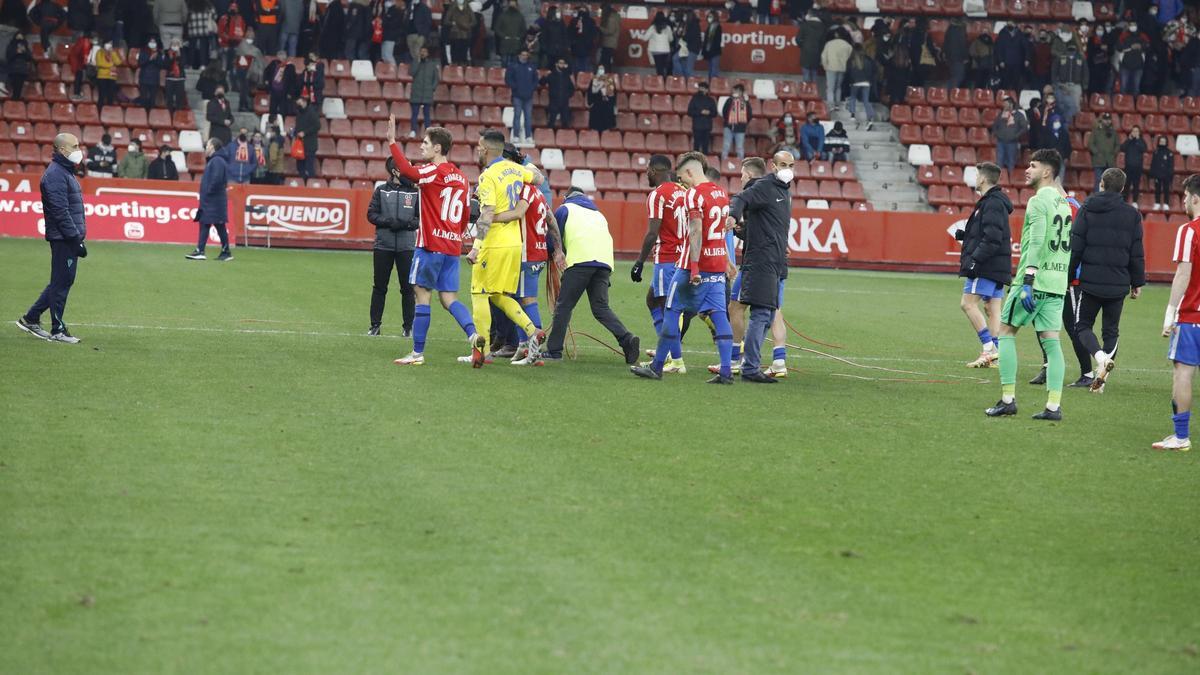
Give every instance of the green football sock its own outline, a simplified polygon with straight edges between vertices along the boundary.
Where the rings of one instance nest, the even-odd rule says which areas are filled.
[[[1041,343],[1046,353],[1047,359],[1047,369],[1046,386],[1050,396],[1050,401],[1047,407],[1051,409],[1056,409],[1061,398],[1061,393],[1065,376],[1065,364],[1060,339],[1056,338],[1041,339]]]
[[[1002,395],[1006,403],[1014,398],[1017,369],[1017,352],[1015,336],[999,336],[999,360],[1000,380],[1002,387]]]

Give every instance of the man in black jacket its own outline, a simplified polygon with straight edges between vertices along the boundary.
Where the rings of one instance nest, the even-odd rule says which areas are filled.
[[[1080,382],[1090,379],[1091,391],[1102,392],[1108,375],[1112,371],[1118,343],[1120,318],[1126,294],[1137,300],[1146,281],[1142,218],[1138,210],[1125,202],[1122,196],[1126,178],[1125,172],[1116,168],[1109,168],[1101,176],[1101,191],[1088,198],[1082,206],[1072,227],[1070,273],[1078,278],[1081,295],[1076,310],[1076,328],[1080,341],[1096,361],[1093,379],[1083,374]],[[1102,348],[1093,330],[1094,323],[1101,309],[1103,313],[1102,334],[1104,343]]]
[[[697,86],[697,91],[689,103],[687,114],[692,121],[693,150],[699,151],[708,155],[711,151],[711,144],[713,120],[718,114],[716,101],[709,94],[709,86],[707,82],[700,82]]]
[[[403,336],[410,337],[415,313],[414,288],[409,279],[419,220],[419,193],[415,185],[396,170],[393,159],[389,157],[386,162],[389,180],[375,189],[367,213],[367,220],[377,228],[373,249],[374,277],[370,308],[370,327],[367,335],[379,335],[392,269],[396,269],[400,282],[402,296]]]
[[[1013,210],[1012,203],[998,184],[1001,173],[1000,166],[990,162],[978,164],[976,188],[981,196],[964,228],[956,233],[956,239],[962,241],[959,276],[966,277],[960,305],[982,344],[981,356],[967,365],[973,368],[989,368],[999,359],[997,343],[1004,289],[1012,280],[1012,250],[1009,217]],[[981,301],[986,305],[987,315],[986,319],[978,306]]]
[[[548,74],[540,78],[540,85],[548,87],[548,126],[552,129],[571,128],[571,118],[570,101],[576,90],[576,85],[574,77],[565,58],[560,58],[555,61],[554,69]]]
[[[732,198],[727,224],[743,242],[743,255],[738,277],[741,286],[736,301],[750,307],[750,318],[744,337],[744,358],[740,374],[743,380],[759,383],[777,383],[776,379],[760,371],[761,348],[768,327],[772,324],[776,310],[779,306],[783,283],[787,276],[787,240],[790,224],[790,187],[795,159],[789,152],[781,151],[772,158],[775,172],[766,176],[766,165],[761,158],[749,158],[743,162],[743,177],[750,178],[742,192]]]

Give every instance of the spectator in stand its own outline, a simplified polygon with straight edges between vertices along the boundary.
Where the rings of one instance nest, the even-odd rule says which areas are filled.
[[[748,24],[752,23],[753,9],[747,0],[735,0],[733,6],[729,8],[729,22],[737,24]]]
[[[82,98],[82,87],[87,71],[88,59],[95,41],[87,35],[81,35],[71,45],[68,52],[68,64],[73,73],[74,79],[72,91],[72,100],[78,100]]]
[[[141,50],[138,55],[138,81],[139,93],[138,104],[144,107],[148,113],[156,104],[161,76],[166,63],[166,57],[158,47],[156,38],[151,38],[146,49]]]
[[[825,158],[825,133],[823,125],[818,121],[815,113],[809,112],[807,116],[807,121],[800,129],[801,153],[804,160],[811,161]]]
[[[206,120],[210,123],[209,137],[220,139],[223,145],[227,144],[231,138],[231,126],[234,120],[232,109],[225,95],[225,84],[219,84],[214,88],[213,97],[207,102],[206,113]]]
[[[278,11],[278,44],[277,51],[285,51],[290,58],[298,54],[300,36],[305,16],[305,0],[279,0]]]
[[[571,52],[575,60],[575,71],[580,72],[588,72],[592,71],[591,59],[596,50],[596,46],[598,34],[597,26],[591,16],[590,11],[586,5],[581,5],[577,10],[576,16],[572,20],[569,27],[568,36]]]
[[[259,130],[255,130],[252,135],[251,140],[251,148],[255,155],[256,161],[250,180],[250,184],[267,184],[268,165],[267,156],[270,147],[264,141],[263,133]]]
[[[1115,165],[1119,142],[1118,136],[1113,126],[1111,113],[1105,112],[1095,123],[1088,142],[1088,148],[1091,154],[1092,165],[1095,176],[1095,181],[1093,192],[1099,191],[1100,179],[1105,170]]]
[[[693,77],[695,65],[703,49],[703,36],[699,16],[696,10],[690,9],[682,12],[682,20],[677,30],[677,40],[679,44],[673,62],[673,74],[685,77]]]
[[[1122,194],[1136,206],[1140,198],[1141,183],[1146,155],[1148,148],[1142,136],[1140,127],[1134,126],[1126,139],[1120,146],[1120,150],[1124,155],[1124,172],[1126,176],[1126,181]]]
[[[1043,27],[1036,39],[1031,41],[1031,61],[1029,69],[1029,76],[1030,88],[1040,90],[1050,83],[1050,65],[1052,61],[1052,34]]]
[[[466,0],[454,0],[443,5],[442,20],[443,26],[448,29],[449,47],[448,64],[468,64],[470,56],[470,40],[477,23],[477,18],[472,9],[467,5]]]
[[[1098,25],[1086,46],[1086,61],[1088,66],[1089,80],[1088,93],[1107,93],[1111,90],[1110,81],[1112,66],[1113,44],[1116,36],[1103,25]]]
[[[970,86],[977,88],[986,88],[995,68],[994,50],[993,40],[991,34],[983,33],[972,42],[968,52],[971,71]]]
[[[1073,150],[1068,129],[1061,116],[1056,115],[1049,121],[1044,143],[1046,148],[1056,150],[1063,159],[1063,166],[1067,166],[1069,160]]]
[[[125,0],[119,4],[118,17],[121,23],[125,47],[144,47],[148,36],[156,34],[157,30],[152,21],[152,12],[149,5],[149,0]]]
[[[266,176],[265,183],[271,185],[279,185],[283,183],[288,151],[285,145],[285,136],[273,125],[267,128],[266,137]]]
[[[321,108],[324,100],[325,76],[325,64],[321,62],[316,54],[311,53],[304,59],[304,67],[298,78],[297,88],[300,96],[305,98],[319,109]]]
[[[1011,90],[1020,90],[1024,71],[1029,61],[1029,55],[1028,44],[1024,36],[1013,23],[1007,23],[996,38],[994,49],[995,62],[1000,74],[1001,88]]]
[[[18,40],[14,39],[9,45],[7,52],[7,77],[10,96],[12,100],[18,101],[22,100],[23,87],[32,69],[33,60],[28,44],[24,39]]]
[[[847,77],[850,84],[850,92],[849,111],[852,116],[856,116],[856,102],[861,103],[867,120],[866,131],[871,129],[875,115],[874,107],[871,101],[871,88],[876,79],[878,70],[875,61],[868,56],[861,45],[855,44],[850,58],[847,64]]]
[[[407,60],[412,61],[419,57],[421,47],[425,45],[428,36],[432,34],[433,30],[432,12],[423,0],[409,0],[406,15],[407,19],[406,26],[407,33],[406,40],[408,51]]]
[[[367,210],[367,219],[376,229],[373,251],[374,273],[369,315],[370,321],[368,335],[379,335],[383,317],[391,273],[395,269],[400,282],[402,301],[402,337],[410,337],[415,316],[415,297],[410,275],[419,223],[420,200],[417,186],[399,173],[392,158],[388,157],[386,161],[388,180],[376,187]]]
[[[288,61],[287,53],[281,51],[276,54],[276,58],[265,68],[263,76],[269,96],[269,117],[274,118],[278,115],[290,114],[290,104],[289,100],[293,92],[299,89],[294,65]]]
[[[132,179],[146,179],[148,175],[148,160],[141,150],[139,141],[134,140],[128,146],[125,154],[118,163],[116,173],[117,177]]]
[[[842,87],[848,60],[853,52],[853,48],[842,31],[833,32],[831,39],[826,42],[821,55],[821,64],[825,71],[826,79],[826,100],[830,107],[835,109],[840,106],[842,99]]]
[[[711,145],[713,121],[718,114],[717,103],[711,96],[709,92],[709,84],[703,81],[698,83],[696,92],[689,102],[687,113],[692,121],[692,149],[704,153],[707,157],[711,152]]]
[[[1054,59],[1051,68],[1051,78],[1059,109],[1069,127],[1079,109],[1083,91],[1087,88],[1088,74],[1086,61],[1074,47],[1074,42],[1068,42],[1066,50],[1062,55]]]
[[[721,111],[724,124],[723,133],[723,142],[721,159],[725,160],[729,155],[731,147],[735,142],[739,161],[745,159],[745,138],[746,130],[753,116],[752,104],[745,94],[745,86],[740,83],[733,86],[732,94],[726,101]]]
[[[616,127],[616,88],[615,81],[611,75],[606,74],[603,67],[597,69],[592,81],[588,95],[589,119],[589,128],[601,133]]]
[[[94,53],[94,62],[96,66],[96,73],[98,92],[98,108],[101,112],[105,105],[116,105],[117,85],[117,70],[124,63],[120,52],[114,49],[111,41],[106,41],[102,47]]]
[[[1028,132],[1029,126],[1024,114],[1017,108],[1016,103],[1010,96],[1005,96],[1003,103],[1003,109],[993,122],[991,130],[997,142],[997,164],[1012,174],[1017,163],[1020,152],[1019,141]]]
[[[540,80],[539,84],[548,88],[548,126],[552,129],[571,128],[571,118],[570,101],[576,90],[576,84],[574,76],[565,58],[559,58],[555,64],[554,69]]]
[[[1033,98],[1025,112],[1025,116],[1029,127],[1027,138],[1026,147],[1032,150],[1040,149],[1045,127],[1043,111],[1041,99],[1037,98]]]
[[[187,51],[191,68],[201,68],[210,61],[213,49],[213,41],[216,31],[216,17],[214,9],[208,0],[187,0],[187,17],[185,28]]]
[[[402,41],[406,27],[406,8],[403,0],[393,0],[392,4],[387,7],[383,17],[382,30],[381,57],[384,63],[396,64],[396,45]]]
[[[540,27],[541,58],[539,66],[545,68],[552,64],[556,63],[559,58],[565,58],[569,56],[569,52],[567,44],[567,26],[561,17],[557,6],[551,5],[547,7],[546,15],[537,23]]]
[[[889,103],[894,104],[904,103],[908,86],[911,79],[913,66],[910,49],[896,38],[885,33],[882,37],[882,47],[878,53],[878,57],[884,65],[885,80]]]
[[[91,33],[95,26],[93,6],[91,0],[68,0],[67,11],[67,24],[72,33],[73,38],[77,40],[83,36]],[[181,0],[174,0],[178,3],[182,6]],[[158,11],[156,6],[155,11],[156,17]],[[156,18],[155,24],[159,23]]]
[[[526,31],[524,39],[524,49],[530,53],[531,62],[536,64],[540,63],[541,56],[540,33],[539,29],[535,26],[530,26]]]
[[[331,0],[320,20],[319,40],[318,52],[323,59],[338,59],[343,58],[346,44],[346,11],[342,0]]]
[[[164,46],[173,44],[176,39],[182,41],[187,12],[184,0],[155,0],[153,4],[153,11],[152,16],[154,24],[158,27],[159,36]]]
[[[608,69],[612,70],[615,51],[618,45],[621,32],[621,17],[618,11],[612,7],[611,2],[605,2],[601,9],[599,29],[600,39],[600,51],[598,63]]]
[[[942,54],[949,71],[946,87],[951,88],[958,88],[963,86],[966,79],[966,70],[969,60],[967,34],[965,16],[955,16],[950,21],[943,38],[942,47]]]
[[[350,0],[347,9],[345,24],[344,50],[343,57],[348,60],[367,59],[371,35],[371,30],[369,10],[364,0]]]
[[[67,14],[63,7],[52,0],[43,0],[30,8],[28,14],[30,21],[39,27],[41,45],[45,53],[49,54],[52,50],[51,36],[66,22]],[[31,55],[31,50],[27,50]]]
[[[220,152],[223,146],[219,139],[211,138],[206,145],[206,166],[202,176],[199,192],[199,206],[194,220],[199,224],[197,248],[184,258],[191,260],[206,260],[205,251],[210,229],[215,227],[222,247],[218,260],[224,262],[232,259],[227,228],[228,214],[228,200],[227,196],[228,178],[227,166],[224,153]]]
[[[913,86],[925,86],[928,81],[942,59],[942,55],[927,28],[927,20],[923,18],[918,21],[914,34],[914,38],[917,42],[917,66]]]
[[[1157,142],[1157,147],[1151,159],[1150,177],[1154,180],[1155,190],[1155,199],[1154,210],[1170,211],[1169,203],[1174,174],[1175,154],[1169,146],[1169,138],[1165,135],[1159,135]]]
[[[647,30],[647,50],[653,62],[656,74],[661,77],[665,77],[671,74],[671,65],[670,61],[673,32],[665,15],[662,11],[658,11],[655,16],[651,25]]]
[[[842,26],[846,33],[852,45],[862,45],[864,42],[864,36],[862,31],[859,26],[855,17],[847,17]],[[964,49],[965,51],[965,42]]]
[[[833,166],[840,162],[849,162],[850,144],[847,133],[841,121],[835,121],[833,129],[828,132],[825,137],[825,149]]]
[[[315,177],[315,161],[318,148],[318,136],[320,129],[320,118],[319,109],[303,98],[299,98],[296,103],[298,112],[296,117],[295,136],[301,139],[304,147],[304,159],[297,159],[297,171],[302,179],[307,180]]]
[[[1200,96],[1200,37],[1195,29],[1191,29],[1191,33],[1184,38],[1185,41],[1178,51],[1176,61],[1180,70],[1181,88],[1189,96],[1195,97]]]
[[[801,158],[802,154],[800,150],[801,140],[800,122],[796,120],[791,112],[786,112],[781,119],[777,121],[772,132],[772,139],[774,144],[771,150],[772,156],[782,150],[787,151],[797,160]]]
[[[164,54],[165,90],[165,105],[173,113],[179,110],[184,110],[189,108],[186,91],[186,77],[185,66],[181,50],[181,40],[177,37],[171,44],[170,49]]]
[[[179,180],[178,170],[171,156],[171,147],[165,144],[160,146],[158,155],[156,159],[150,162],[147,171],[147,178],[153,180],[168,180],[175,181]]]
[[[497,50],[503,66],[508,68],[517,60],[517,56],[524,48],[524,40],[526,29],[526,21],[518,6],[517,0],[508,0],[499,12],[494,22]],[[536,62],[529,65],[536,69]]]
[[[1146,65],[1146,60],[1142,42],[1134,40],[1123,54],[1120,61],[1120,74],[1121,92],[1131,96],[1137,96],[1140,92],[1143,71]]]
[[[249,32],[236,49],[232,74],[233,84],[239,95],[239,112],[253,112],[253,95],[263,81],[264,63],[264,56],[255,43],[255,33]]]
[[[280,37],[281,0],[253,0],[253,13],[256,18],[256,36],[261,48],[267,53],[283,50]],[[236,7],[239,2],[230,2],[230,8]]]
[[[217,26],[217,41],[224,57],[224,64],[227,71],[233,71],[233,58],[235,50],[245,37],[247,30],[246,20],[240,13],[237,3],[235,2],[230,4],[226,13],[219,18]]]
[[[388,0],[369,0],[368,13],[370,20],[370,36],[368,50],[368,58],[371,62],[373,67],[382,60],[383,24],[383,17],[388,5]]]
[[[534,96],[539,86],[538,72],[534,64],[530,62],[528,52],[522,49],[518,55],[517,61],[508,66],[505,77],[506,84],[511,90],[513,113],[512,137],[514,145],[532,145],[532,113]],[[520,134],[523,128],[524,135]]]
[[[822,54],[825,44],[826,26],[814,10],[810,10],[806,16],[804,22],[800,25],[796,41],[801,51],[801,62],[803,77],[805,81],[816,83],[818,80]]]
[[[702,55],[708,65],[708,76],[710,80],[720,75],[720,59],[722,51],[723,32],[718,14],[710,10],[707,15],[707,24],[704,35],[702,47]]]
[[[233,142],[222,147],[221,152],[226,160],[228,180],[234,183],[241,184],[249,183],[258,165],[258,156],[255,149],[250,140],[247,129],[241,128],[238,136]]]
[[[88,151],[87,174],[92,177],[101,178],[112,178],[117,165],[116,151],[112,143],[112,136],[107,132],[102,135],[100,143],[94,146]]]
[[[431,109],[440,79],[440,67],[437,61],[430,58],[429,48],[423,45],[418,52],[418,59],[412,69],[411,73],[413,80],[410,90],[411,120],[411,130],[408,138],[416,138],[418,130],[418,113],[423,109],[425,126],[427,130],[431,125]]]

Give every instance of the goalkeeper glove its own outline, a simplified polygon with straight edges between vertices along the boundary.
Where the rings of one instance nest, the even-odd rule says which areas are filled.
[[[643,279],[642,275],[644,264],[644,262],[639,260],[635,262],[630,271],[631,280],[636,283],[641,283]]]
[[[1034,280],[1034,275],[1027,273],[1023,279],[1020,296],[1022,305],[1025,310],[1032,313],[1036,307],[1036,303],[1034,297],[1034,292],[1032,287]]]

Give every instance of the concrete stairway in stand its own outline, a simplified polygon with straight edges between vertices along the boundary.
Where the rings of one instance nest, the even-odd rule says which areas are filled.
[[[930,212],[934,210],[926,201],[924,189],[916,182],[916,171],[907,161],[907,150],[898,141],[898,128],[879,119],[886,114],[886,108],[875,104],[876,120],[868,131],[862,110],[858,115],[858,121],[844,108],[831,111],[830,120],[842,122],[847,131],[851,146],[850,157],[866,196],[876,210]]]

